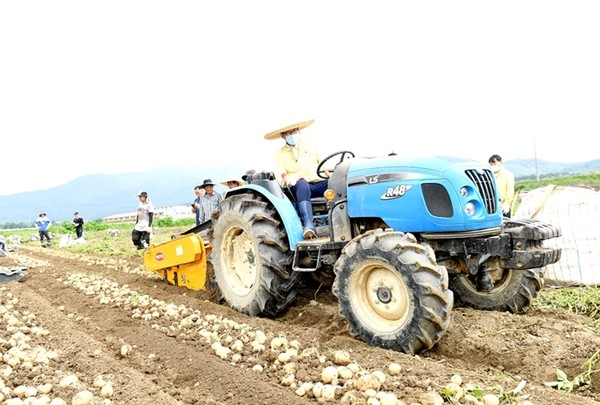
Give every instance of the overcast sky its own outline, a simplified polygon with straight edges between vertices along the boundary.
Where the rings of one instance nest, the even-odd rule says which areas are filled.
[[[86,174],[144,171],[164,165],[207,166],[238,166],[259,169],[270,169],[273,152],[281,142],[263,140],[264,134],[291,123],[315,118],[315,122],[302,135],[319,141],[322,156],[340,150],[353,150],[359,155],[381,155],[394,151],[402,156],[457,155],[483,161],[496,152],[506,160],[528,158],[566,162],[600,159],[600,151],[590,145],[600,134],[600,1],[415,1],[196,1],[76,1],[0,1],[0,158],[2,170],[0,196],[58,186]]]

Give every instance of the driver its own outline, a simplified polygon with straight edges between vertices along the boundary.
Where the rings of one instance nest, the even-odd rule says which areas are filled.
[[[281,185],[290,189],[297,203],[303,225],[303,239],[312,239],[316,237],[315,226],[313,220],[312,206],[310,201],[311,197],[322,197],[328,186],[328,180],[323,180],[317,176],[316,170],[320,162],[319,156],[315,143],[300,137],[300,130],[305,128],[315,121],[310,120],[290,125],[269,133],[263,137],[268,140],[282,139],[286,142],[276,153],[274,157],[276,166],[275,173]]]

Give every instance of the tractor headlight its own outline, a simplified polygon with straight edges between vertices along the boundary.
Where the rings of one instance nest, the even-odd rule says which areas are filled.
[[[463,197],[467,197],[469,193],[469,191],[467,187],[462,187],[460,190],[460,195]]]
[[[469,216],[471,216],[475,215],[476,209],[476,207],[474,203],[472,202],[468,202],[467,204],[466,202],[464,209],[465,213]]]

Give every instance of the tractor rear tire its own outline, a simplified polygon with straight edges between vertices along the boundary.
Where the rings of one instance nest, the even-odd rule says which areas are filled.
[[[223,298],[229,306],[238,311],[253,316],[275,317],[293,302],[297,293],[296,288],[300,273],[292,271],[292,255],[290,251],[284,226],[273,206],[259,195],[247,193],[230,196],[221,202],[218,215],[214,228],[211,257],[215,279]]]
[[[453,304],[453,293],[448,287],[448,275],[445,267],[437,265],[434,252],[430,247],[419,244],[412,235],[398,232],[387,232],[379,229],[365,233],[347,244],[335,265],[336,278],[333,285],[333,292],[339,300],[340,314],[348,321],[350,334],[372,345],[411,354],[415,354],[433,347],[445,333],[450,323]]]
[[[517,314],[526,312],[544,284],[541,275],[541,270],[537,269],[515,270],[517,269],[505,269],[502,278],[495,283],[494,287],[491,291],[487,292],[478,291],[473,277],[459,276],[453,277],[450,282],[450,287],[455,294],[456,306],[466,306],[481,310],[487,310],[504,312],[507,311]]]

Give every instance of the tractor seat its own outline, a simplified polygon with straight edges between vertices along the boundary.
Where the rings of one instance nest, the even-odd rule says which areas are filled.
[[[265,188],[278,198],[282,198],[285,192],[286,191],[282,189],[277,181],[273,172],[260,172],[245,176],[248,184],[260,186]]]

